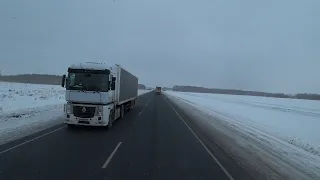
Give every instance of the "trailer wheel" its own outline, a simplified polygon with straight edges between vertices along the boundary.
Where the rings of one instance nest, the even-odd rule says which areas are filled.
[[[124,106],[124,105],[121,106],[120,119],[123,119],[125,111]]]
[[[135,101],[133,99],[130,103],[130,106],[129,111],[131,111],[134,107]]]

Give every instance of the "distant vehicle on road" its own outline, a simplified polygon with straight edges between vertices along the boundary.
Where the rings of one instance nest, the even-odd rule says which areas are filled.
[[[113,123],[116,119],[124,117],[125,111],[133,109],[136,100],[138,96],[138,78],[123,68],[119,65],[114,65],[110,67],[102,63],[87,62],[71,65],[68,69],[68,75],[63,75],[62,82],[62,87],[66,87],[66,95],[65,97],[67,102],[64,106],[65,118],[65,123],[69,126],[77,125],[94,126],[104,126],[111,128]]]
[[[156,87],[156,91],[155,89],[157,95],[160,95],[161,93],[161,87]]]

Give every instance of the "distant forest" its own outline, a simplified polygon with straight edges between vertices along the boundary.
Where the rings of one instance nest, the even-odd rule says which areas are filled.
[[[260,96],[268,97],[287,98],[302,99],[315,100],[320,100],[320,95],[318,94],[299,93],[299,94],[292,95],[281,93],[273,93],[253,91],[248,91],[232,89],[207,88],[201,87],[192,86],[188,86],[180,85],[182,86],[175,85],[177,86],[173,86],[173,88],[165,87],[161,88],[164,90],[170,90],[184,92],[194,92],[203,93],[226,94],[237,95]],[[62,76],[55,75],[35,74],[22,74],[20,75],[0,76],[0,81],[11,82],[28,83],[37,84],[41,84],[60,85]],[[138,88],[141,89],[149,89],[143,84],[139,84]]]
[[[299,93],[294,95],[292,95],[281,93],[272,93],[264,92],[252,91],[248,91],[232,89],[224,89],[212,88],[208,88],[192,86],[174,86],[172,91],[189,92],[207,93],[222,94],[240,95],[255,96],[273,97],[280,98],[288,98],[301,99],[316,100],[320,100],[320,95],[318,94]]]
[[[11,82],[27,83],[36,84],[40,84],[57,85],[61,85],[61,82],[62,76],[55,75],[37,74],[22,74],[20,75],[11,75],[1,76],[0,74],[0,81]],[[141,89],[146,89],[145,85],[141,84],[139,84],[138,88]]]

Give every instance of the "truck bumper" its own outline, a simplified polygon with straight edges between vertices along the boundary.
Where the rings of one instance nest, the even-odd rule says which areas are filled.
[[[64,122],[66,124],[78,125],[89,126],[107,126],[107,123],[103,121],[103,117],[101,116],[95,116],[92,118],[82,118],[76,117],[72,114],[68,114]]]

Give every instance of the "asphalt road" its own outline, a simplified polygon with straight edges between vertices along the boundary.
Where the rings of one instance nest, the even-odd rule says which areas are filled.
[[[0,180],[8,180],[54,180],[74,179],[81,180],[97,180],[114,179],[118,180],[137,179],[170,179],[197,180],[216,179],[221,180],[244,179],[251,179],[248,174],[223,152],[214,145],[203,142],[201,133],[197,134],[198,130],[194,132],[191,120],[179,114],[180,110],[162,95],[156,95],[152,92],[139,97],[135,109],[126,114],[124,119],[117,121],[111,130],[106,130],[102,128],[87,127],[70,129],[63,125],[55,127],[7,144],[0,146]]]

